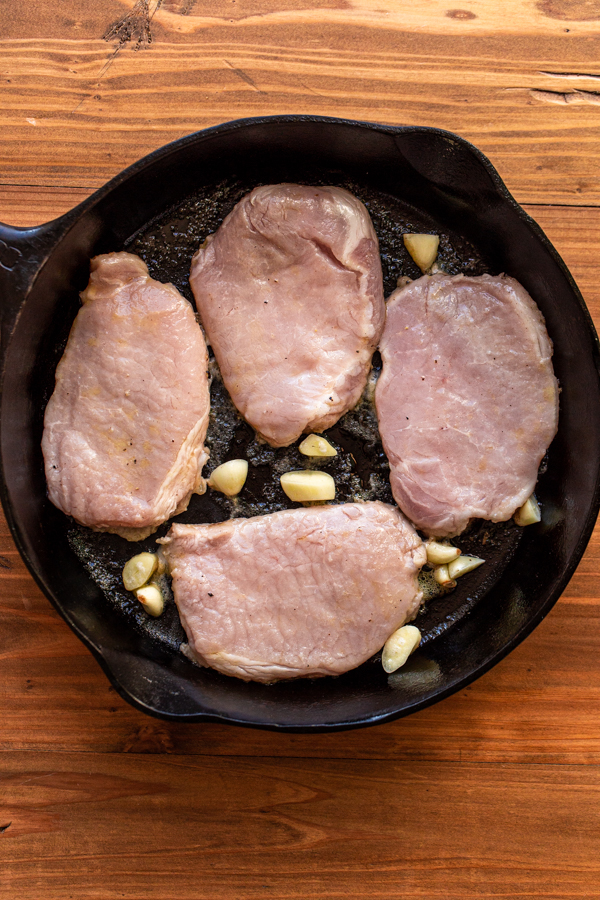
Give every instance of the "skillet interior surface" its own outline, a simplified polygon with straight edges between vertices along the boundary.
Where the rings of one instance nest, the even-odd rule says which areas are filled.
[[[2,412],[2,445],[7,513],[26,561],[58,609],[91,647],[123,696],[149,713],[183,719],[218,718],[239,723],[298,730],[349,727],[403,715],[451,692],[486,670],[530,631],[558,597],[582,553],[597,512],[600,413],[596,339],[584,306],[555,252],[504,189],[493,169],[468,145],[444,133],[426,129],[397,129],[295,117],[223,126],[184,140],[142,161],[49,230],[51,252],[27,296],[6,352]],[[403,246],[403,231],[440,233],[440,263],[448,273],[509,273],[525,285],[544,313],[555,348],[554,366],[562,389],[559,432],[541,467],[537,493],[542,502],[543,522],[529,529],[478,522],[457,542],[463,550],[486,558],[486,564],[460,581],[455,592],[429,599],[416,622],[424,635],[421,648],[401,671],[386,677],[378,656],[346,676],[271,685],[247,684],[192,665],[179,651],[185,637],[171,596],[161,619],[150,619],[121,584],[123,562],[141,549],[155,549],[155,539],[168,531],[168,523],[139,545],[76,525],[47,502],[40,445],[44,409],[54,385],[54,372],[79,305],[78,293],[87,283],[91,255],[123,249],[140,254],[157,280],[170,281],[193,303],[187,279],[192,255],[242,196],[258,184],[292,182],[346,187],[367,205],[380,241],[386,297],[395,288],[398,277],[420,275]],[[280,472],[307,465],[295,447],[275,451],[256,442],[252,430],[237,416],[213,364],[207,472],[228,458],[245,457],[251,462],[247,486],[237,502],[211,492],[194,499],[176,521],[212,522],[293,507],[279,487]],[[336,479],[338,501],[376,499],[392,502],[386,464],[371,403],[366,399],[327,433],[340,455],[326,467]],[[381,364],[376,353],[372,381]]]

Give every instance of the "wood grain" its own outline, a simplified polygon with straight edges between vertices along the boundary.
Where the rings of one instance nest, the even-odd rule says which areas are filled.
[[[600,775],[594,767],[487,766],[368,760],[240,760],[39,754],[32,760],[21,754],[6,754],[1,782],[3,795],[2,821],[12,823],[3,836],[3,896],[29,900],[72,897],[91,898],[230,900],[366,898],[505,897],[598,898],[597,821]],[[513,891],[517,875],[520,892]]]
[[[569,32],[579,35],[593,35],[597,33],[596,22],[600,14],[593,4],[567,2],[505,3],[501,9],[485,0],[470,0],[459,9],[449,7],[447,0],[417,0],[409,6],[390,0],[359,0],[351,3],[346,0],[303,0],[302,4],[287,0],[264,2],[260,0],[244,0],[234,5],[226,0],[217,0],[207,4],[185,0],[149,0],[148,17],[154,27],[158,25],[170,31],[189,35],[209,28],[230,25],[243,29],[257,25],[283,24],[296,27],[309,24],[341,26],[360,25],[376,29],[383,26],[403,31],[429,34],[442,32],[459,35],[484,33],[520,35],[524,33],[561,34],[565,31],[564,21],[569,23]],[[140,15],[138,0],[120,0],[128,14]]]
[[[400,6],[397,2],[288,4],[256,3],[226,16],[219,14],[235,7],[228,1],[212,3],[208,23],[188,12],[182,3],[163,3],[152,20],[152,43],[137,51],[136,29],[107,42],[101,38],[134,4],[106,0],[96,3],[93,16],[81,18],[79,0],[69,0],[55,16],[45,2],[10,20],[0,43],[1,184],[94,188],[151,150],[197,129],[238,117],[290,113],[322,114],[397,124],[428,124],[460,133],[479,147],[491,158],[520,202],[600,204],[600,72],[594,35],[600,17],[582,18],[585,8],[564,0],[525,4],[512,0],[500,10],[481,0],[470,19],[438,0]]]
[[[387,725],[340,734],[282,735],[215,725],[184,726],[148,718],[121,701],[92,657],[42,595],[28,574],[0,516],[0,900],[266,900],[330,900],[337,897],[436,900],[600,898],[598,819],[600,744],[600,526],[596,529],[581,564],[554,610],[522,645],[473,685],[429,709]],[[130,163],[168,141],[207,125],[242,116],[295,112],[443,127],[468,137],[490,157],[510,189],[545,230],[569,266],[598,325],[600,321],[600,70],[597,35],[600,21],[599,0],[467,0],[452,4],[437,0],[201,0],[64,0],[5,5],[0,42],[0,221],[28,227],[62,215]]]

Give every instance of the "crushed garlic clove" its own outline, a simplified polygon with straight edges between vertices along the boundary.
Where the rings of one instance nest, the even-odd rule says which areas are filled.
[[[303,440],[298,449],[303,454],[310,457],[333,457],[337,456],[337,452],[334,447],[330,444],[328,440],[320,435],[311,434]]]

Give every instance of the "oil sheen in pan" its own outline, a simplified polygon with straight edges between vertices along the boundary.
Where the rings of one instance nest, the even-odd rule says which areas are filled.
[[[250,462],[247,482],[240,496],[232,500],[210,490],[202,496],[194,495],[187,510],[173,521],[193,523],[222,521],[231,517],[246,517],[296,507],[283,493],[278,479],[284,471],[314,466],[329,472],[336,481],[336,501],[377,500],[393,503],[389,482],[389,467],[379,436],[372,394],[382,363],[376,352],[369,383],[360,403],[325,434],[338,451],[338,457],[312,461],[298,452],[297,445],[276,450],[256,440],[252,429],[240,418],[223,386],[216,363],[211,357],[211,411],[207,442],[211,457],[204,469],[205,476],[227,459],[246,458]],[[194,304],[188,280],[192,256],[207,236],[215,231],[240,198],[256,185],[233,179],[191,197],[162,215],[128,240],[122,249],[138,254],[147,263],[151,276],[163,282],[171,282]],[[379,238],[386,298],[395,288],[399,277],[417,278],[421,274],[404,247],[403,232],[428,232],[440,235],[439,264],[448,274],[482,274],[490,270],[475,248],[458,235],[450,233],[420,211],[337,172],[325,173],[304,173],[301,184],[336,184],[351,191],[367,205]],[[69,544],[112,605],[122,613],[125,627],[136,628],[176,653],[185,637],[166,578],[163,584],[167,598],[163,615],[156,620],[147,615],[133,596],[123,589],[121,574],[124,563],[137,552],[156,549],[155,539],[165,534],[170,526],[169,521],[147,540],[132,544],[115,535],[94,532],[75,523],[69,531]],[[485,565],[460,579],[456,589],[444,594],[426,571],[421,578],[426,600],[415,622],[422,632],[424,644],[461,620],[484,596],[488,587],[497,580],[515,552],[522,530],[511,521],[497,525],[478,521],[456,541],[463,552],[485,558]]]

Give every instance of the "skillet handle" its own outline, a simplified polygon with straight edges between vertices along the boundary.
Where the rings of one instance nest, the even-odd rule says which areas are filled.
[[[0,223],[0,316],[2,351],[4,351],[21,307],[39,271],[59,238],[69,225],[69,214],[40,226],[28,228],[18,228]]]

